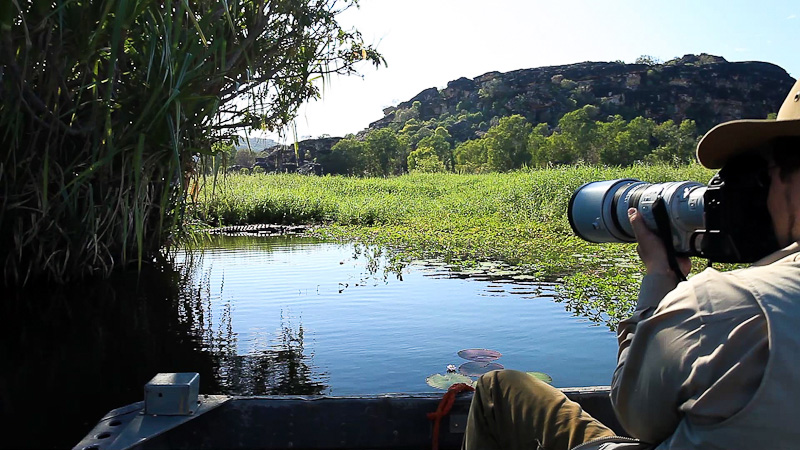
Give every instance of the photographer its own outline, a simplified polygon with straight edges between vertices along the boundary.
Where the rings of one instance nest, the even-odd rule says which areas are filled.
[[[800,384],[794,382],[800,358],[800,214],[800,81],[796,83],[781,107],[777,120],[740,120],[721,124],[707,133],[697,147],[698,162],[713,169],[733,166],[743,158],[763,158],[767,210],[774,236],[751,236],[751,240],[770,239],[780,247],[748,268],[722,273],[710,268],[681,283],[662,240],[646,226],[640,213],[632,208],[628,212],[646,270],[633,316],[618,325],[619,353],[611,388],[611,400],[618,419],[632,439],[620,438],[556,389],[521,372],[493,371],[480,378],[469,414],[464,446],[468,449],[520,448],[567,449],[777,449],[800,448],[800,426],[794,424],[800,416]],[[677,265],[685,275],[691,267],[688,258],[680,258]]]

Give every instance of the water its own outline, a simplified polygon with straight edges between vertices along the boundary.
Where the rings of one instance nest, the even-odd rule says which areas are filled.
[[[5,433],[0,447],[72,447],[108,410],[142,399],[142,386],[157,372],[195,371],[201,374],[201,392],[235,394],[328,394],[337,395],[435,391],[425,383],[426,376],[444,372],[447,364],[461,365],[457,352],[466,348],[491,348],[504,354],[497,362],[514,369],[546,372],[558,387],[608,384],[615,365],[616,341],[609,329],[565,311],[564,305],[553,301],[552,286],[520,281],[456,276],[438,263],[417,263],[392,272],[386,257],[370,249],[303,238],[223,238],[189,258],[179,254],[176,266],[145,265],[142,274],[118,274],[114,278],[68,287],[42,287],[2,291],[0,414]]]
[[[431,374],[444,373],[447,365],[464,363],[455,353],[464,348],[492,348],[504,354],[497,362],[509,368],[527,371],[542,371],[552,376],[556,387],[608,384],[615,365],[616,343],[613,332],[566,312],[563,305],[553,301],[552,286],[520,282],[454,277],[442,265],[412,264],[398,274],[386,271],[386,258],[363,254],[354,256],[356,247],[304,239],[266,241],[250,237],[231,247],[230,243],[208,247],[194,264],[194,276],[210,288],[201,291],[200,302],[209,306],[211,320],[203,334],[221,338],[208,344],[213,348],[227,347],[245,360],[287,347],[286,333],[302,333],[302,360],[309,380],[322,387],[321,393],[337,395],[432,391],[424,380]],[[237,393],[250,393],[245,385]],[[260,392],[270,391],[262,385]]]

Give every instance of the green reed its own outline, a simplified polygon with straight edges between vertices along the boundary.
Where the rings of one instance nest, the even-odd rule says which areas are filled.
[[[212,163],[213,144],[244,127],[279,129],[292,121],[298,106],[321,92],[314,81],[331,73],[350,74],[358,61],[382,62],[381,56],[363,42],[357,31],[341,29],[334,17],[356,0],[0,0],[0,264],[5,284],[20,284],[34,278],[64,282],[95,274],[106,275],[115,267],[142,263],[160,255],[162,247],[182,238],[186,193],[193,195],[194,180]]]

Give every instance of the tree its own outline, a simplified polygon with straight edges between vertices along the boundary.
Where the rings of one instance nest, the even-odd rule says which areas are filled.
[[[637,64],[644,64],[650,66],[657,65],[661,63],[659,59],[649,55],[642,55],[638,57],[637,57],[634,63]]]
[[[414,119],[408,122],[413,124],[409,127],[405,127],[401,130],[400,135],[404,136],[407,144],[411,147],[416,147],[422,139],[433,135],[434,133],[428,126],[420,124],[419,122],[413,123]]]
[[[540,152],[548,157],[551,163],[560,164],[571,164],[576,162],[578,158],[576,155],[575,143],[562,133],[555,132],[549,136],[542,145]]]
[[[417,143],[417,148],[426,147],[433,149],[437,157],[444,165],[447,170],[453,170],[454,164],[453,154],[449,140],[452,139],[449,132],[443,127],[437,127],[433,134],[422,139]]]
[[[255,152],[248,148],[244,148],[237,151],[234,160],[234,164],[244,167],[251,167],[254,165],[256,156],[255,157]]]
[[[334,74],[352,74],[361,60],[381,65],[384,59],[354,31],[340,27],[336,17],[356,0],[198,0],[165,2],[161,0],[99,0],[1,1],[0,23],[0,161],[16,163],[4,165],[0,186],[0,254],[6,283],[16,283],[41,276],[59,283],[89,275],[108,274],[116,266],[160,256],[168,237],[180,237],[186,187],[197,173],[195,154],[213,152],[211,143],[231,136],[242,126],[277,131],[293,120],[300,104],[321,94],[318,79]]]
[[[399,133],[406,134],[412,134],[419,130],[421,125],[418,119],[414,118],[415,119],[410,119],[406,121],[403,127]]]
[[[384,176],[401,173],[404,169],[407,158],[407,148],[404,142],[400,140],[395,132],[388,128],[383,128],[369,133],[366,137],[365,162],[366,174],[374,176]]]
[[[587,105],[579,109],[568,113],[560,119],[558,124],[559,132],[554,142],[558,144],[556,153],[569,158],[569,162],[580,160],[589,163],[599,163],[599,150],[600,144],[597,133],[597,124],[594,118],[599,114],[599,109],[592,105]]]
[[[409,154],[408,159],[408,166],[409,172],[423,172],[427,173],[444,172],[447,170],[445,166],[439,158],[435,149],[431,147],[421,146]]]
[[[554,160],[549,153],[547,144],[548,136],[550,133],[548,123],[540,123],[535,126],[529,136],[528,141],[528,150],[531,155],[531,162],[534,167],[545,167]]]
[[[414,101],[410,107],[405,109],[400,109],[396,110],[395,115],[394,121],[404,124],[410,120],[416,120],[420,117],[421,101]]]
[[[495,77],[484,82],[479,90],[478,95],[480,99],[485,100],[491,100],[501,96],[506,93],[507,89],[503,84],[502,80],[497,77]]]
[[[366,168],[365,160],[366,144],[353,138],[344,138],[332,146],[330,154],[320,160],[321,163],[326,173],[337,174],[360,175],[364,175]]]
[[[688,119],[682,121],[679,126],[670,120],[655,127],[653,134],[658,143],[658,147],[653,150],[645,159],[648,162],[663,162],[676,165],[690,163],[695,160],[695,150],[698,139],[696,125],[695,121]]]
[[[609,118],[610,120],[606,122],[597,122],[597,130],[598,138],[602,145],[599,151],[599,159],[603,164],[614,165],[623,164],[617,161],[624,159],[628,160],[627,156],[621,155],[622,151],[619,147],[619,143],[617,140],[618,135],[626,130],[628,124],[621,115],[616,115]]]
[[[237,151],[234,145],[229,140],[225,140],[213,143],[211,151],[215,156],[211,161],[204,161],[204,163],[211,163],[204,166],[204,173],[209,174],[214,174],[227,169],[234,164],[234,159]]]
[[[476,139],[463,142],[457,146],[454,152],[455,158],[455,170],[459,172],[478,173],[489,171],[486,144],[485,139]]]
[[[601,141],[605,144],[600,154],[600,162],[609,165],[629,165],[637,161],[642,161],[653,149],[653,133],[655,129],[655,122],[651,119],[640,117],[635,118],[626,124],[618,115],[613,123],[599,127],[605,131]]]
[[[679,126],[677,137],[678,141],[677,148],[677,152],[676,156],[679,163],[681,162],[690,163],[696,162],[696,149],[700,139],[698,135],[696,121],[689,119],[684,119]]]
[[[522,115],[514,115],[501,118],[497,126],[490,128],[484,137],[486,141],[487,161],[490,170],[497,171],[505,171],[521,167],[529,162],[531,156],[528,150],[528,139],[533,127]]]

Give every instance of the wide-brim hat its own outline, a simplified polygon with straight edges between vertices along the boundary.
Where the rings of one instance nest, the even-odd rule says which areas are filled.
[[[720,124],[710,130],[700,141],[697,148],[697,159],[704,166],[711,169],[721,168],[727,161],[731,157],[764,144],[774,138],[782,136],[791,136],[800,137],[800,80],[798,80],[789,93],[782,105],[775,120],[736,120]]]

